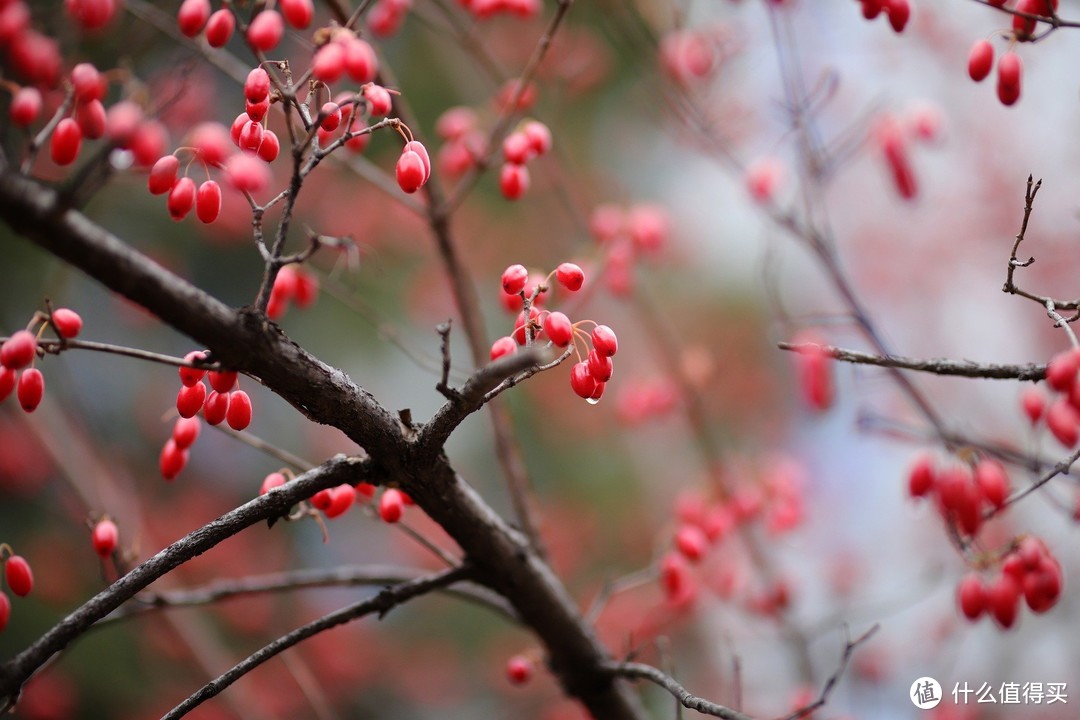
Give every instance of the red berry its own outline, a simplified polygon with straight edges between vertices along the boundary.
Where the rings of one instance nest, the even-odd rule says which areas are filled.
[[[311,0],[280,0],[279,4],[280,9],[286,20],[291,26],[297,29],[303,29],[309,26],[312,20],[314,13],[314,8]]]
[[[340,106],[333,102],[325,102],[320,111],[320,116],[322,119],[320,123],[321,129],[328,132],[332,132],[338,128],[342,119],[342,112]]]
[[[105,109],[100,100],[91,100],[78,105],[75,115],[76,122],[84,137],[92,139],[102,138],[105,134],[107,121]]]
[[[176,478],[186,465],[189,456],[188,451],[178,447],[174,441],[170,438],[163,447],[159,457],[159,471],[165,481],[170,481]]]
[[[476,127],[477,121],[476,113],[473,109],[466,107],[453,107],[443,112],[436,122],[436,133],[442,138],[447,141],[460,139]]]
[[[406,143],[403,151],[412,151],[419,155],[424,167],[424,183],[426,183],[430,177],[431,171],[431,164],[429,155],[424,145],[418,141],[414,140]]]
[[[239,148],[252,152],[257,152],[263,141],[264,133],[264,129],[261,123],[254,120],[249,120],[243,127],[240,133],[239,140]]]
[[[669,233],[669,218],[666,210],[661,207],[654,205],[645,204],[632,207],[626,217],[627,229],[631,239],[636,247],[647,252],[657,252],[666,244]]]
[[[176,406],[178,412],[182,418],[190,418],[195,416],[202,407],[206,398],[206,387],[202,382],[197,382],[190,386],[183,386],[178,393],[177,397]]]
[[[1047,426],[1058,441],[1067,448],[1073,448],[1080,439],[1080,415],[1066,400],[1062,399],[1051,404],[1046,415]]]
[[[591,334],[593,345],[599,355],[606,357],[610,357],[617,353],[618,346],[617,337],[613,331],[606,325],[597,325],[594,329]]]
[[[275,488],[284,485],[286,482],[286,477],[281,472],[274,472],[267,475],[264,479],[260,489],[260,495],[263,495]]]
[[[6,399],[16,387],[18,372],[10,368],[0,366],[0,402]]]
[[[538,327],[538,323],[540,312],[535,306],[530,307],[529,318],[530,329],[526,330],[526,326],[524,311],[520,312],[515,322],[515,330],[512,336],[519,345],[525,345],[529,340],[529,333],[531,332],[533,341],[538,340],[542,330]]]
[[[1068,350],[1056,354],[1047,365],[1046,379],[1051,388],[1059,392],[1068,392],[1076,382],[1078,369],[1080,369],[1080,354],[1073,350]]]
[[[205,36],[208,43],[211,47],[218,48],[225,46],[231,38],[235,30],[235,18],[231,10],[223,8],[212,13],[207,22],[205,30]]]
[[[1046,404],[1045,396],[1036,388],[1032,387],[1027,387],[1022,393],[1021,398],[1022,408],[1032,425],[1036,425],[1045,412]]]
[[[371,45],[362,39],[352,38],[345,42],[345,68],[351,79],[358,83],[364,83],[372,81],[376,76],[378,68],[377,57]]]
[[[587,358],[587,365],[589,372],[598,383],[604,383],[611,379],[613,371],[613,363],[610,357],[600,355],[595,349],[589,351]]]
[[[177,419],[172,432],[172,438],[176,444],[181,449],[187,449],[194,444],[201,430],[201,421],[195,416],[190,417],[182,417]]]
[[[203,406],[203,417],[209,425],[215,426],[226,420],[229,407],[230,394],[226,392],[220,392],[214,391],[209,393]]]
[[[29,564],[22,556],[13,555],[7,558],[5,565],[5,573],[8,586],[15,595],[24,597],[32,591],[33,585],[33,575]]]
[[[709,541],[702,529],[695,525],[683,525],[677,531],[675,537],[675,547],[685,557],[692,562],[697,562],[702,558],[708,549]]]
[[[494,361],[500,358],[513,353],[516,351],[517,343],[512,337],[505,336],[495,341],[492,346],[490,352],[490,359]],[[1,397],[3,392],[0,392]]]
[[[502,146],[503,156],[507,163],[518,165],[524,165],[535,154],[530,141],[524,132],[515,132],[506,136]]]
[[[330,504],[324,511],[327,518],[332,519],[345,513],[352,505],[356,498],[355,490],[351,484],[342,484],[330,490]]]
[[[212,9],[209,0],[184,0],[178,12],[177,19],[179,29],[186,36],[192,38],[198,35],[206,24]]]
[[[911,15],[911,8],[908,0],[888,0],[886,8],[890,24],[896,33],[901,33],[905,27]]]
[[[1000,58],[998,65],[998,93],[999,99],[1004,105],[1009,106],[1015,103],[1019,98],[1021,91],[1022,61],[1019,56],[1012,52],[1008,52]]]
[[[151,169],[148,180],[148,186],[151,193],[157,195],[168,193],[173,188],[177,181],[177,175],[179,168],[179,159],[174,155],[167,155],[160,158]]]
[[[175,221],[182,221],[191,210],[194,205],[196,196],[196,187],[194,181],[189,177],[184,177],[179,179],[169,192],[167,199],[167,208],[171,218]]]
[[[924,497],[934,489],[935,485],[934,459],[929,453],[923,453],[916,458],[909,471],[908,480],[908,492],[913,497]]]
[[[238,431],[243,430],[250,424],[252,417],[252,407],[250,399],[248,395],[245,391],[239,390],[230,393],[226,419],[231,428]]]
[[[181,382],[185,386],[191,386],[201,381],[206,374],[207,371],[203,369],[181,366],[178,371]],[[192,351],[185,355],[184,361],[191,362],[205,359],[205,353],[200,351]]]
[[[36,356],[37,348],[37,340],[34,334],[26,330],[14,332],[0,347],[0,364],[7,368],[18,370],[30,365]]]
[[[264,189],[270,183],[271,175],[266,163],[245,153],[237,153],[229,158],[225,163],[224,168],[226,177],[230,185],[241,192],[252,193],[257,193]]]
[[[102,27],[108,23],[116,12],[116,0],[65,0],[65,8],[67,12],[83,29],[94,30]]]
[[[330,489],[324,489],[314,494],[310,500],[312,506],[316,509],[325,512],[327,508],[329,508],[332,502],[332,495]]]
[[[264,52],[268,52],[274,49],[280,41],[284,31],[284,24],[281,16],[277,11],[268,9],[260,12],[253,19],[248,28],[247,36],[248,40],[255,49]]]
[[[968,72],[972,80],[980,82],[990,75],[993,66],[994,52],[992,44],[986,39],[978,41],[974,44],[969,53],[968,64]]]
[[[589,370],[587,362],[578,362],[572,367],[570,377],[571,387],[576,394],[585,399],[590,399],[596,390],[597,383]]]
[[[525,267],[519,264],[508,266],[504,271],[501,278],[503,292],[508,295],[516,295],[524,289],[529,277],[529,272]]]
[[[130,140],[129,146],[135,165],[140,168],[149,167],[160,157],[164,154],[168,138],[168,134],[164,126],[160,122],[151,120],[142,123],[136,128]]]
[[[214,180],[207,180],[199,186],[196,197],[196,215],[202,223],[212,223],[218,218],[221,209],[222,197],[220,186]]]
[[[987,589],[987,609],[1002,628],[1007,629],[1013,625],[1017,615],[1018,605],[1021,589],[1016,580],[1007,574],[1002,574],[993,585]]]
[[[516,200],[523,196],[528,189],[530,184],[529,172],[525,166],[507,163],[502,166],[499,179],[500,190],[505,198],[509,200]]]
[[[355,485],[354,489],[356,497],[356,501],[360,503],[365,503],[371,500],[375,496],[376,490],[376,486],[370,483],[362,482]]]
[[[543,155],[550,151],[553,143],[550,129],[544,123],[534,120],[526,123],[523,128],[522,131],[528,140],[532,151],[537,155]]]
[[[216,391],[220,393],[228,393],[234,388],[237,382],[238,371],[210,371],[208,377],[211,387]]]
[[[100,100],[104,97],[106,90],[105,79],[92,63],[79,63],[72,68],[70,77],[75,95],[78,100],[84,102],[95,100]]]
[[[392,98],[389,92],[383,87],[378,85],[371,84],[366,86],[363,91],[363,96],[368,105],[369,113],[372,117],[379,117],[387,115],[390,111],[392,107]]]
[[[80,333],[82,326],[82,321],[80,316],[74,311],[67,308],[58,308],[52,312],[51,321],[53,326],[57,333],[61,338],[70,339],[75,337]]]
[[[978,574],[969,572],[961,581],[957,587],[957,601],[962,612],[967,619],[974,621],[987,609],[987,592]]]
[[[40,91],[33,87],[23,87],[17,91],[12,100],[9,110],[9,116],[14,124],[24,127],[29,125],[36,120],[42,109],[43,101]]]
[[[584,280],[584,274],[581,268],[574,263],[564,262],[559,265],[556,269],[556,279],[563,287],[572,292],[576,292],[583,286]]]
[[[17,389],[17,396],[20,404],[25,412],[33,412],[38,406],[43,398],[44,386],[43,374],[37,368],[28,368],[22,372],[18,380]]]
[[[530,659],[521,655],[515,655],[508,660],[506,668],[507,678],[512,685],[522,685],[528,682],[532,677],[534,670],[534,665]]]
[[[560,312],[550,312],[544,322],[544,330],[550,340],[558,347],[567,347],[573,339],[573,328],[571,322],[567,316]]]
[[[345,50],[341,43],[331,42],[324,45],[315,52],[312,62],[311,68],[312,76],[324,83],[331,84],[340,79],[345,73]]]
[[[75,160],[80,150],[83,133],[76,121],[69,117],[61,120],[54,130],[50,142],[50,154],[53,161],[58,165],[68,165]]]
[[[270,163],[274,161],[278,156],[280,152],[280,142],[276,134],[271,130],[267,129],[263,134],[263,138],[257,152],[258,157],[265,162]]]
[[[395,173],[400,188],[407,193],[413,193],[423,186],[425,179],[425,167],[421,156],[413,150],[407,150],[402,153],[397,163]]]
[[[1008,478],[1001,464],[992,460],[981,460],[976,466],[974,472],[974,478],[985,499],[996,508],[1003,507],[1007,498],[1009,490]]]
[[[10,601],[5,593],[0,592],[0,632],[3,632],[9,622],[11,609]]]
[[[247,101],[253,103],[259,103],[268,98],[271,82],[268,74],[264,68],[260,67],[256,67],[249,72],[244,84],[244,94]]]
[[[390,488],[385,490],[380,498],[378,511],[381,518],[384,522],[391,523],[395,523],[399,521],[403,514],[405,504],[402,492],[395,488]]]
[[[818,411],[825,411],[831,407],[834,396],[834,389],[831,371],[831,358],[820,344],[811,344],[798,352],[796,358],[798,365],[800,385],[804,398],[809,406]]]
[[[115,550],[118,544],[118,529],[114,522],[106,518],[98,522],[94,527],[92,533],[92,544],[96,554],[103,559],[111,555]]]

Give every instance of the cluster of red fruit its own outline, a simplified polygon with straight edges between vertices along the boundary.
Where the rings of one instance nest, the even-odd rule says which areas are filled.
[[[500,189],[504,197],[510,200],[517,200],[526,193],[530,185],[530,178],[526,163],[534,158],[545,154],[552,149],[552,136],[550,130],[544,123],[534,120],[523,122],[519,128],[505,137],[502,148],[504,162],[500,172],[499,181]]]
[[[940,468],[932,454],[925,453],[917,457],[908,472],[908,492],[914,498],[933,498],[940,514],[951,526],[964,535],[974,537],[982,526],[987,510],[1001,510],[1007,503],[1010,487],[1008,476],[1002,465],[989,457],[978,460],[973,467],[965,463],[953,463]]]
[[[513,335],[500,338],[493,343],[490,353],[492,361],[515,352],[518,346],[526,346],[545,338],[556,348],[569,348],[572,344],[579,361],[571,368],[570,383],[575,393],[593,404],[599,401],[613,373],[613,358],[618,348],[617,336],[608,326],[586,320],[574,323],[562,312],[541,309],[546,302],[546,294],[553,277],[561,287],[571,292],[579,291],[584,283],[584,272],[577,264],[565,262],[545,277],[532,277],[524,266],[517,264],[507,267],[501,279],[505,307],[510,311],[518,310]],[[579,339],[587,347],[591,340],[592,347],[583,357],[578,345]],[[579,327],[585,323],[595,326],[587,336]]]
[[[247,393],[237,389],[238,375],[236,371],[211,371],[195,366],[181,366],[178,371],[182,386],[177,395],[176,406],[179,417],[174,425],[171,436],[164,445],[159,457],[159,469],[163,478],[170,481],[177,477],[186,465],[189,458],[189,450],[200,434],[201,424],[197,416],[201,409],[204,418],[211,427],[225,421],[233,429],[239,431],[244,429],[250,424],[252,417],[252,403]],[[192,351],[185,356],[185,360],[193,365],[206,360],[206,351]],[[204,377],[210,382],[210,392],[203,382]]]
[[[539,13],[541,8],[541,0],[457,0],[461,6],[479,20],[485,20],[501,13],[515,16],[525,19],[535,18]]]
[[[957,585],[957,600],[959,608],[966,618],[974,622],[984,614],[991,616],[1004,630],[1012,627],[1018,615],[1021,596],[1030,610],[1037,614],[1045,613],[1057,603],[1063,587],[1063,577],[1060,564],[1042,540],[1028,535],[1014,546],[1002,560],[1000,573],[991,582],[986,582],[978,572],[970,572]]]
[[[294,302],[298,308],[305,309],[315,303],[319,289],[319,282],[317,276],[299,266],[290,264],[283,267],[279,270],[272,288],[266,311],[269,318],[275,320],[280,319],[285,313],[290,302]]]
[[[908,0],[857,0],[861,3],[863,16],[868,20],[873,20],[881,14],[885,13],[895,33],[901,33],[909,21],[911,14],[911,6]]]
[[[589,229],[592,236],[605,251],[602,276],[608,290],[616,295],[626,295],[633,291],[635,262],[639,257],[657,255],[667,245],[670,233],[668,213],[661,207],[651,204],[638,204],[627,207],[609,203],[596,206],[590,215]]]
[[[285,22],[297,29],[303,29],[309,26],[313,18],[314,8],[312,0],[279,0],[276,8],[263,8],[251,19],[247,29],[246,39],[253,48],[262,52],[269,52],[277,46],[284,34]],[[214,12],[210,0],[184,0],[177,13],[178,28],[185,36],[193,38],[204,32],[208,43],[213,47],[223,47],[235,32],[236,20],[232,9],[225,6]]]
[[[676,611],[688,609],[698,597],[699,584],[692,566],[702,566],[712,551],[733,535],[740,525],[760,521],[769,533],[776,535],[791,531],[801,523],[805,515],[801,467],[789,460],[778,460],[767,467],[761,484],[741,485],[725,501],[709,500],[702,494],[695,491],[683,492],[677,499],[675,514],[678,523],[672,539],[672,549],[660,560],[660,582],[668,607]],[[790,590],[785,582],[778,580],[756,594],[747,594],[746,601],[748,609],[763,615],[772,615],[784,609],[790,601]],[[724,598],[732,598],[740,585],[733,562],[734,552],[721,553],[719,565],[708,572],[711,587]]]
[[[33,574],[29,564],[23,557],[12,553],[11,549],[6,543],[0,546],[0,560],[4,567],[4,575],[8,589],[14,594],[23,598],[33,590]],[[0,592],[0,633],[5,629],[9,621],[11,612],[11,603],[6,593]]]
[[[38,354],[38,337],[30,330],[21,330],[6,339],[0,347],[0,401],[4,400],[14,389],[23,410],[29,413],[36,409],[42,400],[45,387],[43,373],[33,366]],[[51,327],[60,340],[72,339],[78,335],[82,327],[81,317],[75,312],[66,308],[58,308],[49,315],[37,314],[33,325],[37,325],[37,318],[44,318],[43,327]]]
[[[334,519],[343,515],[355,504],[362,505],[371,501],[377,493],[376,485],[366,482],[361,482],[355,485],[345,484],[318,491],[308,500],[314,509],[323,513],[327,519]],[[414,501],[405,492],[395,488],[385,488],[380,496],[377,511],[383,522],[396,523],[403,517],[405,507],[414,505]],[[260,496],[286,484],[291,476],[291,472],[286,469],[270,473],[264,479],[260,488]]]
[[[1006,106],[1013,105],[1020,97],[1023,64],[1020,57],[1014,52],[1010,51],[1003,54],[998,63],[998,75],[997,92],[999,100]],[[994,55],[994,49],[989,40],[980,40],[974,44],[969,54],[968,63],[969,76],[976,82],[980,82],[988,77],[993,67]]]
[[[1048,364],[1045,378],[1048,386],[1058,397],[1049,403],[1042,392],[1033,387],[1026,388],[1021,397],[1023,411],[1034,427],[1041,421],[1045,421],[1046,426],[1058,441],[1066,448],[1074,448],[1080,441],[1080,383],[1077,376],[1080,371],[1080,349],[1071,349],[1055,355]]]

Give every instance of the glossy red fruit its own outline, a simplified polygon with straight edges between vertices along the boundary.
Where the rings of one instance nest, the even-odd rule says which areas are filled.
[[[93,547],[96,554],[103,559],[109,557],[116,549],[118,545],[118,528],[112,520],[106,518],[96,523],[93,529],[91,538]]]
[[[430,177],[431,171],[431,163],[429,154],[425,146],[419,141],[413,140],[405,144],[403,151],[414,151],[420,158],[424,167],[424,183],[426,183]]]
[[[221,8],[210,15],[205,28],[205,36],[208,43],[211,47],[218,48],[225,46],[231,38],[235,30],[235,18],[231,10],[225,8]]]
[[[380,498],[378,510],[381,518],[384,522],[391,523],[395,523],[399,521],[403,515],[405,502],[401,491],[395,488],[389,488],[385,490]]]
[[[511,354],[515,352],[517,347],[517,342],[511,337],[505,336],[493,342],[490,352],[490,359],[494,361],[500,358]]]
[[[3,632],[9,622],[11,609],[10,601],[6,594],[0,591],[0,632]]]
[[[78,101],[87,102],[94,100],[100,100],[104,97],[106,90],[105,79],[92,63],[78,63],[72,69],[70,75],[73,91]]]
[[[988,77],[993,67],[994,51],[993,47],[990,41],[984,39],[979,41],[974,44],[969,53],[968,64],[968,72],[972,80],[979,82]]]
[[[339,80],[345,73],[345,50],[342,44],[337,42],[331,42],[324,45],[315,52],[310,70],[314,78],[326,84],[331,84]]]
[[[314,11],[312,0],[280,0],[279,5],[281,12],[288,24],[297,29],[303,29],[308,27],[313,19]]]
[[[1056,354],[1047,365],[1046,376],[1047,383],[1053,390],[1064,393],[1069,391],[1076,382],[1078,370],[1080,370],[1080,354],[1071,349]]]
[[[196,196],[196,214],[200,221],[207,224],[215,221],[220,213],[222,201],[221,189],[217,182],[208,179],[199,186]]]
[[[189,177],[184,177],[179,179],[169,192],[167,199],[167,207],[170,217],[175,221],[180,221],[184,219],[194,206],[196,195],[196,187],[194,181]]]
[[[593,346],[601,356],[610,357],[616,354],[618,347],[617,337],[612,329],[605,325],[597,325],[594,329],[591,334]]]
[[[522,685],[526,683],[531,679],[534,672],[534,663],[528,658],[521,655],[515,655],[508,660],[506,668],[506,673],[508,681],[514,685]]]
[[[330,490],[330,504],[324,511],[327,518],[332,519],[344,514],[353,504],[356,498],[355,490],[351,484],[342,484]]]
[[[188,451],[177,447],[174,441],[170,438],[163,447],[159,457],[159,470],[161,475],[166,481],[170,481],[176,478],[186,465],[189,456]]]
[[[378,85],[370,84],[363,89],[363,96],[368,105],[369,113],[372,117],[379,117],[387,115],[392,110],[392,98],[389,92],[383,87]]]
[[[276,134],[271,130],[265,130],[262,142],[258,149],[257,154],[259,158],[265,162],[270,163],[276,160],[280,152],[280,142]]]
[[[551,132],[547,125],[539,121],[533,120],[526,123],[522,129],[522,131],[528,140],[531,148],[536,155],[541,155],[545,154],[551,150],[553,143]]]
[[[21,369],[31,364],[36,357],[37,347],[37,340],[34,334],[26,330],[21,330],[12,334],[0,347],[0,363],[5,367],[16,370]]]
[[[1058,441],[1066,448],[1073,448],[1080,439],[1080,415],[1065,399],[1059,399],[1050,405],[1046,415],[1047,426]]]
[[[1008,478],[1002,465],[994,460],[984,459],[977,464],[974,471],[974,477],[983,497],[995,508],[1003,507],[1008,496],[1009,490]]]
[[[957,588],[957,599],[959,607],[966,618],[973,621],[979,618],[986,609],[987,603],[987,594],[979,575],[975,573],[970,573],[962,579]]]
[[[274,49],[279,43],[284,32],[284,23],[282,17],[277,11],[268,9],[260,12],[254,17],[249,25],[247,35],[248,40],[254,48],[263,52],[268,52]]]
[[[176,183],[180,163],[178,158],[174,155],[167,155],[160,158],[152,167],[148,179],[149,190],[152,194],[157,195],[168,193]]]
[[[177,370],[181,381],[184,386],[191,386],[201,381],[208,371],[202,369],[182,366]],[[193,351],[185,354],[185,361],[192,362],[205,359],[205,353],[201,351]]]
[[[913,497],[926,497],[934,488],[936,483],[935,478],[934,460],[932,455],[928,453],[922,453],[915,460],[908,471],[908,492]]]
[[[10,555],[5,562],[5,575],[8,586],[15,595],[24,597],[32,591],[33,585],[33,575],[29,564],[21,555]]]
[[[52,324],[57,333],[61,338],[68,339],[76,337],[80,332],[82,328],[82,320],[78,313],[68,308],[58,308],[52,312],[51,319]]]
[[[1008,52],[1002,56],[998,63],[998,84],[997,88],[999,99],[1005,106],[1010,106],[1019,100],[1021,92],[1022,62],[1019,56],[1012,52]]]
[[[579,396],[585,399],[590,399],[596,390],[597,382],[592,375],[589,370],[587,362],[578,362],[571,368],[570,380],[571,386],[574,392]]]
[[[16,388],[18,372],[10,368],[0,366],[0,402],[6,399],[12,392]]]
[[[325,102],[320,110],[320,128],[325,131],[332,132],[338,128],[342,119],[342,111],[339,105],[333,102]]]
[[[584,282],[584,272],[579,266],[573,263],[565,262],[559,265],[556,269],[556,279],[564,288],[572,292],[580,290]]]
[[[546,318],[544,324],[544,330],[548,337],[555,346],[560,347],[567,347],[573,339],[573,329],[572,324],[568,317],[563,313],[559,312],[550,312]]]
[[[422,158],[415,151],[407,150],[400,157],[396,165],[395,174],[399,187],[406,193],[413,193],[423,186],[425,179],[425,170]]]
[[[17,384],[17,397],[23,410],[29,413],[34,411],[39,405],[43,397],[44,387],[44,379],[42,374],[37,368],[29,368],[22,371]]]
[[[249,426],[252,418],[252,405],[248,395],[245,391],[239,390],[230,393],[226,418],[229,425],[232,429],[239,431],[243,430]]]
[[[505,162],[500,172],[499,180],[500,190],[504,197],[509,200],[516,200],[522,197],[528,190],[530,183],[530,176],[528,170],[525,166]]]
[[[197,382],[190,386],[183,386],[178,393],[176,404],[177,411],[182,418],[191,418],[195,416],[202,407],[206,398],[206,387],[202,382]]]
[[[100,100],[92,100],[78,104],[75,114],[75,120],[84,137],[91,139],[97,139],[105,136],[107,120],[105,108]]]
[[[197,416],[178,418],[174,425],[172,433],[172,438],[176,444],[181,449],[187,449],[195,443],[201,431],[201,422]]]
[[[515,132],[508,135],[504,138],[502,148],[503,156],[506,162],[517,165],[523,165],[536,154],[533,149],[529,139],[523,132]]]
[[[186,36],[192,38],[196,36],[202,31],[210,16],[212,9],[209,0],[184,0],[178,11],[177,20],[180,31]]]
[[[1021,590],[1017,581],[1007,574],[1003,573],[994,584],[987,589],[987,610],[1002,628],[1007,629],[1012,627],[1016,620]]]
[[[329,508],[332,502],[332,495],[330,489],[324,489],[314,494],[310,499],[311,505],[316,509],[325,512],[327,508]]]
[[[265,131],[263,125],[259,122],[254,120],[250,120],[242,127],[239,138],[239,147],[244,150],[254,153],[258,151],[263,141]]]
[[[238,375],[238,371],[210,371],[208,375],[208,379],[212,388],[219,393],[226,393],[231,391],[236,385]]]
[[[529,277],[529,271],[522,265],[516,264],[508,267],[504,270],[501,280],[503,292],[508,295],[516,295],[524,289]]]
[[[26,127],[36,120],[40,114],[44,100],[39,90],[33,87],[23,87],[16,92],[12,99],[9,111],[9,117],[15,125]]]
[[[346,71],[352,80],[358,83],[366,83],[375,79],[378,68],[377,56],[370,44],[360,38],[353,38],[345,41],[345,63]]]
[[[264,479],[260,488],[260,495],[264,495],[271,490],[285,484],[287,480],[284,474],[279,472],[274,472],[267,475]]]
[[[209,393],[203,406],[203,417],[209,425],[215,426],[226,420],[229,407],[230,394],[214,391]]]
[[[271,86],[271,82],[268,74],[264,68],[260,67],[256,67],[249,72],[244,84],[244,94],[247,101],[253,103],[260,103],[268,97]]]
[[[587,358],[587,366],[589,372],[598,383],[604,383],[610,380],[613,373],[613,363],[610,357],[601,355],[594,349],[589,351]]]
[[[911,8],[909,0],[887,0],[886,10],[890,24],[896,33],[900,33],[904,30],[910,18],[911,12]]]
[[[61,120],[54,130],[50,140],[50,155],[54,163],[61,166],[70,164],[75,160],[80,150],[83,133],[76,121],[69,117]]]

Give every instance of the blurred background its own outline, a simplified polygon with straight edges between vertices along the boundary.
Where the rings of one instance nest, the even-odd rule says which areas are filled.
[[[596,406],[573,395],[567,363],[504,395],[525,457],[553,566],[585,610],[611,582],[620,588],[598,611],[597,630],[613,652],[664,666],[692,692],[761,717],[779,717],[813,698],[838,667],[845,640],[881,626],[855,653],[821,718],[1066,718],[1080,684],[1072,578],[1077,568],[1074,479],[1058,478],[988,525],[979,538],[994,549],[1025,533],[1041,537],[1064,568],[1064,598],[1044,616],[1023,609],[1013,630],[960,616],[953,593],[967,568],[933,507],[907,498],[907,467],[926,448],[948,463],[922,417],[879,368],[834,366],[835,402],[822,413],[803,402],[795,357],[775,347],[806,332],[842,348],[871,349],[812,251],[771,219],[745,189],[745,169],[766,158],[779,170],[775,201],[829,232],[843,270],[890,349],[900,355],[1041,364],[1069,344],[1038,305],[1000,292],[1029,176],[1044,179],[1021,254],[1037,261],[1016,274],[1021,287],[1066,299],[1076,294],[1079,36],[1067,29],[1020,48],[1025,83],[1019,104],[1003,108],[990,81],[974,84],[965,73],[968,49],[985,37],[1002,53],[1008,18],[972,0],[918,1],[902,35],[852,2],[598,2],[574,3],[536,77],[537,100],[527,113],[551,127],[554,151],[529,163],[533,186],[518,202],[501,197],[495,164],[455,211],[452,229],[478,293],[490,341],[512,332],[514,316],[502,307],[499,274],[515,262],[544,275],[566,260],[586,268],[586,288],[575,297],[553,289],[547,307],[608,325],[620,336],[615,375]],[[88,523],[106,513],[117,522],[126,558],[133,564],[253,496],[282,461],[206,426],[179,478],[163,482],[156,461],[172,427],[177,378],[172,368],[107,354],[74,351],[39,361],[47,386],[44,404],[28,415],[10,398],[0,406],[0,539],[33,563],[37,586],[30,598],[14,598],[11,623],[0,636],[0,661],[14,655],[116,575],[90,548]],[[278,323],[289,336],[369,390],[385,406],[426,420],[440,405],[438,323],[458,316],[429,227],[389,181],[401,140],[381,131],[360,156],[322,167],[304,184],[291,248],[300,249],[299,228],[355,240],[353,251],[321,250],[307,265],[321,286],[312,308],[290,307]],[[200,718],[575,718],[584,716],[543,670],[523,688],[504,677],[508,657],[539,652],[534,639],[490,612],[452,597],[429,595],[391,613],[325,633],[267,664],[191,715]],[[16,718],[135,718],[159,717],[202,684],[274,638],[373,590],[340,588],[288,592],[149,614],[95,629],[30,684]],[[528,18],[501,12],[487,19],[441,0],[415,0],[396,34],[371,39],[417,119],[412,129],[445,172],[436,122],[451,107],[471,107],[481,139],[496,125],[498,89],[523,68],[556,7],[549,2]],[[130,3],[101,32],[78,33],[55,2],[31,3],[34,27],[59,41],[67,67],[81,60],[116,69],[109,103],[130,92],[151,104],[178,94],[162,115],[171,152],[202,122],[230,123],[243,108],[242,88],[169,32],[178,3]],[[253,302],[262,273],[246,201],[229,189],[217,223],[172,222],[141,171],[119,169],[85,211],[134,247],[235,307]],[[441,561],[416,541],[359,505],[341,518],[253,527],[162,580],[154,591],[289,569],[373,564],[436,569]],[[181,356],[197,347],[159,322],[2,228],[0,234],[0,335],[20,329],[47,299],[83,314],[83,338]],[[1068,452],[1020,413],[1020,383],[918,376],[914,381],[954,433],[1058,461]],[[256,409],[249,432],[314,464],[358,449],[333,429],[315,426],[251,379],[240,378]],[[494,454],[490,418],[476,414],[455,433],[447,449],[458,471],[508,518],[512,510]],[[655,574],[679,529],[722,504],[734,525],[689,572],[689,590],[674,598]],[[917,192],[901,197],[877,139],[888,123],[901,128]],[[999,702],[1007,683],[1067,683],[1068,703]],[[835,151],[828,173],[809,181],[800,144],[808,136]],[[911,704],[910,685],[924,675],[940,681],[946,700],[929,714]],[[312,47],[310,31],[291,31],[273,55],[305,69]],[[454,380],[474,369],[458,322],[451,333]],[[442,548],[453,544],[412,507],[405,522]],[[653,717],[676,717],[671,696],[646,688]],[[804,134],[792,122],[800,87],[811,96]],[[995,705],[951,694],[965,685],[994,690]],[[26,138],[5,126],[4,151],[17,158]],[[61,182],[71,174],[42,160],[34,173]],[[287,152],[273,164],[276,191],[288,181]],[[236,38],[224,50],[251,65],[253,57]],[[1009,467],[1014,489],[1037,476]],[[1063,1],[1062,17],[1080,16],[1076,2]],[[331,20],[319,4],[313,29]],[[453,172],[435,180],[453,193]]]

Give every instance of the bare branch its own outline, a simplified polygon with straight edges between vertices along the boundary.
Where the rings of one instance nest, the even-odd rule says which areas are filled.
[[[879,625],[875,624],[853,641],[847,638],[843,649],[839,664],[835,671],[826,681],[818,698],[813,702],[801,708],[786,716],[782,720],[798,720],[809,716],[816,710],[826,705],[831,694],[845,671],[856,648],[867,641],[880,629]],[[845,627],[844,631],[847,636],[847,628]]]
[[[668,691],[686,708],[697,711],[703,714],[728,720],[754,720],[751,716],[691,694],[681,684],[658,668],[646,664],[634,662],[612,663],[607,666],[608,671],[615,675],[632,679],[644,679],[652,682]]]

